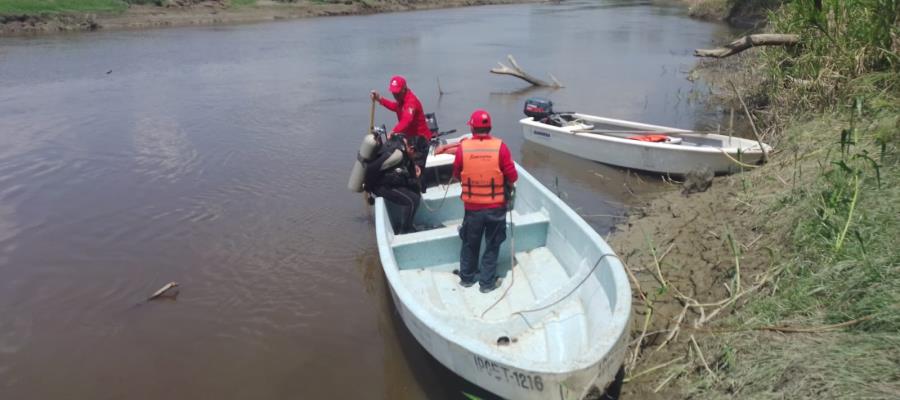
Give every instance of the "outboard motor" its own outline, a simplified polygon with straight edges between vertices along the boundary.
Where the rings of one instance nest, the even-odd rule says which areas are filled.
[[[533,97],[526,100],[524,107],[524,114],[529,117],[532,117],[535,121],[539,121],[545,119],[553,114],[553,104],[550,100],[542,98]]]
[[[426,123],[428,128],[432,135],[436,135],[439,133],[439,129],[438,124],[435,113],[426,113],[425,116]]]

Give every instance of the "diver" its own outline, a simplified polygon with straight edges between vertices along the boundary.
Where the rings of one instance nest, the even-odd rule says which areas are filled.
[[[394,227],[394,231],[401,234],[413,232],[413,220],[421,199],[419,188],[419,178],[420,170],[414,162],[411,154],[412,150],[403,135],[393,135],[383,143],[374,159],[366,164],[364,183],[366,190],[376,196],[382,197],[398,207],[399,213],[399,218]]]

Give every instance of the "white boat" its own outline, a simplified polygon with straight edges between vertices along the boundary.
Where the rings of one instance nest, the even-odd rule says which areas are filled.
[[[501,287],[487,294],[481,293],[477,285],[463,289],[453,271],[459,268],[460,240],[457,232],[464,213],[459,183],[428,188],[414,223],[429,229],[407,234],[396,234],[391,223],[393,206],[379,197],[375,203],[376,232],[381,261],[399,315],[415,338],[435,359],[460,376],[492,393],[507,399],[581,399],[589,394],[599,395],[615,380],[624,360],[629,332],[631,305],[631,290],[624,268],[609,246],[582,218],[518,165],[517,196],[506,241],[501,247],[498,272],[503,279]],[[510,250],[513,242],[515,264],[510,271]]]
[[[755,164],[761,159],[763,154],[758,141],[718,134],[702,133],[681,129],[608,118],[578,113],[560,114],[559,126],[543,123],[528,117],[520,120],[525,139],[564,152],[594,161],[616,166],[662,174],[683,175],[706,167],[715,174],[723,174],[741,171],[740,163]],[[668,136],[665,142],[649,142],[631,139],[651,134]],[[767,153],[772,149],[767,145],[763,144]]]

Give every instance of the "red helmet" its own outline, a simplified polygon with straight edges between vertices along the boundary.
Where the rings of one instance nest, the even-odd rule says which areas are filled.
[[[400,93],[406,86],[406,80],[403,76],[399,75],[395,75],[390,79],[389,89],[391,93],[396,94]]]
[[[490,114],[486,111],[482,109],[477,109],[472,113],[470,118],[467,124],[473,128],[478,129],[487,128],[491,128],[491,118]]]

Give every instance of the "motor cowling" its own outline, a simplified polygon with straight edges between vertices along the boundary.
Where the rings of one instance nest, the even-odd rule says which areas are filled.
[[[553,114],[553,104],[550,100],[542,98],[533,97],[526,100],[523,111],[526,116],[531,117],[536,121],[538,121],[546,118]]]

